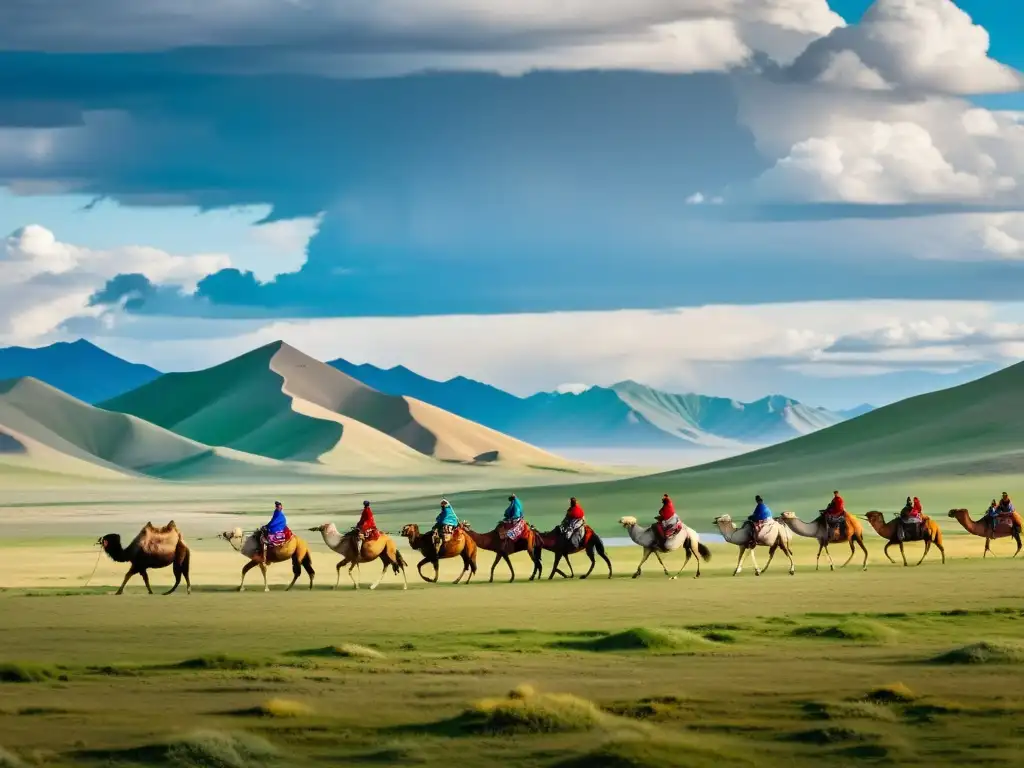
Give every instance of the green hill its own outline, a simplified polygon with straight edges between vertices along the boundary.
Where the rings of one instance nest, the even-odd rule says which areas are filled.
[[[717,514],[747,515],[752,509],[754,493],[761,493],[777,513],[790,508],[807,520],[828,501],[834,488],[841,489],[852,512],[898,510],[907,495],[920,495],[926,509],[945,522],[948,509],[962,506],[980,512],[990,497],[1004,490],[1024,498],[1024,362],[970,383],[905,400],[800,438],[715,463],[662,474],[584,486],[531,489],[521,494],[527,516],[542,527],[560,516],[570,495],[577,495],[600,533],[616,533],[615,519],[626,513],[645,519],[654,515],[662,493],[671,493],[681,514],[700,530],[711,530],[710,519]],[[462,515],[495,516],[502,506],[500,493],[465,496],[452,502]]]

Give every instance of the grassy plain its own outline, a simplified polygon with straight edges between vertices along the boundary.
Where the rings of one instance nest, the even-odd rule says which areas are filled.
[[[377,591],[332,590],[336,556],[314,539],[317,589],[282,592],[290,574],[280,565],[271,570],[272,591],[233,592],[243,560],[223,544],[195,539],[232,518],[224,511],[239,502],[207,501],[209,511],[177,514],[194,550],[193,595],[149,596],[137,580],[121,598],[109,595],[125,569],[102,559],[88,588],[82,588],[94,565],[96,526],[133,534],[146,516],[162,521],[168,508],[148,516],[132,504],[94,504],[100,519],[85,523],[79,508],[25,507],[4,512],[0,566],[0,765],[95,766],[405,765],[522,766],[749,766],[1019,764],[1024,706],[1024,562],[1007,558],[1009,544],[997,544],[998,559],[980,560],[981,540],[949,531],[947,565],[930,557],[923,567],[904,569],[883,561],[880,540],[869,533],[870,570],[813,571],[813,547],[800,540],[797,576],[790,577],[778,559],[765,575],[731,577],[736,548],[716,543],[702,579],[667,580],[652,560],[638,581],[629,578],[641,553],[637,547],[613,549],[615,577],[576,581],[485,583],[490,560],[482,554],[482,583],[427,585],[411,572],[409,591],[391,574]],[[154,588],[167,587],[170,573],[154,572]],[[520,576],[529,572],[521,555],[516,563]],[[364,583],[379,571],[363,567]]]

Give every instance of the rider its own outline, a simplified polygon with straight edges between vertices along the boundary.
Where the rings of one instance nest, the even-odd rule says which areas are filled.
[[[663,494],[662,501],[662,505],[655,519],[655,524],[652,528],[656,541],[660,548],[664,549],[668,538],[680,527],[680,521],[674,508],[674,504],[668,494]]]
[[[760,495],[755,495],[756,506],[752,514],[748,517],[748,521],[754,529],[768,521],[773,519],[773,514],[771,510]]]
[[[503,515],[503,522],[505,526],[506,536],[509,536],[519,525],[523,518],[523,511],[522,504],[514,493],[508,497],[509,504]]]
[[[571,497],[569,503],[565,516],[560,526],[561,532],[566,541],[571,543],[574,536],[578,531],[582,530],[585,524],[585,514],[584,510],[578,503],[576,497]]]
[[[922,505],[918,497],[912,497],[908,496],[899,517],[899,528],[898,532],[901,539],[905,538],[906,530],[905,526],[909,524],[917,526],[922,523],[923,512]],[[915,526],[915,531],[918,530]]]
[[[996,501],[996,499],[992,499],[990,505],[986,511],[985,517],[986,525],[990,531],[994,533],[999,521],[1001,515],[999,502]]]
[[[436,552],[440,553],[446,539],[450,539],[454,531],[459,526],[459,521],[454,510],[446,499],[442,498],[440,505],[440,512],[437,516],[433,528],[433,541]]]
[[[1016,532],[1020,533],[1013,518],[1015,508],[1007,492],[1003,492],[998,506],[999,514],[1007,517]]]
[[[263,528],[260,536],[264,560],[268,547],[280,545],[290,537],[290,533],[281,501],[275,501],[272,516],[269,522]]]
[[[845,520],[846,511],[845,508],[845,503],[838,490],[833,490],[833,497],[823,511],[830,535],[833,529],[839,529]]]
[[[369,500],[364,500],[362,512],[355,529],[360,547],[363,541],[372,540],[376,539],[378,534],[377,528]]]

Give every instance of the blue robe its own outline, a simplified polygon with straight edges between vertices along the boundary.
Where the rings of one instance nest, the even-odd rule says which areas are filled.
[[[772,519],[773,515],[768,505],[761,501],[756,507],[749,519],[755,522],[759,522]]]
[[[449,526],[453,528],[458,526],[459,522],[453,508],[449,505],[438,514],[435,521],[435,526]]]
[[[523,518],[523,511],[522,506],[518,498],[516,498],[509,504],[504,513],[504,519],[509,522],[513,522]]]
[[[266,527],[269,534],[283,533],[287,525],[286,517],[282,510],[275,510],[270,521]]]

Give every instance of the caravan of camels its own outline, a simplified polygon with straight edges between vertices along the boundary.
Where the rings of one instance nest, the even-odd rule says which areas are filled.
[[[575,577],[569,556],[584,552],[591,566],[579,579],[590,577],[600,556],[612,578],[612,567],[602,540],[586,522],[583,508],[573,496],[561,524],[545,534],[525,521],[521,501],[513,494],[501,520],[493,530],[481,534],[457,516],[451,504],[443,498],[433,527],[425,533],[414,523],[403,527],[400,534],[422,557],[416,567],[423,581],[437,583],[441,559],[460,558],[464,569],[454,583],[470,583],[477,570],[477,552],[482,549],[496,554],[489,575],[493,583],[496,566],[504,560],[513,582],[516,575],[509,555],[526,551],[532,563],[531,581],[543,576],[542,551],[555,553],[549,579]],[[861,550],[863,570],[867,568],[868,555],[862,523],[847,510],[838,490],[813,522],[805,522],[787,510],[776,518],[761,496],[755,496],[755,511],[738,526],[728,514],[713,519],[724,541],[738,546],[739,554],[733,575],[740,574],[748,555],[758,576],[768,568],[778,550],[788,558],[790,576],[795,573],[791,544],[793,534],[817,540],[816,571],[824,552],[831,570],[836,569],[828,545],[848,543],[851,552],[841,567],[845,567]],[[629,515],[618,520],[632,541],[644,550],[632,578],[637,578],[652,553],[668,577],[676,579],[694,558],[697,578],[701,575],[701,561],[709,562],[712,552],[680,518],[669,495],[665,494],[655,519],[646,527]],[[175,591],[184,577],[187,592],[192,592],[189,574],[191,552],[173,520],[161,528],[148,523],[126,547],[118,534],[106,534],[97,542],[112,560],[130,565],[117,594],[121,594],[131,577],[139,573],[151,595],[148,571],[172,566],[175,582],[166,595]],[[243,592],[246,573],[258,566],[267,592],[267,567],[274,563],[291,562],[293,576],[289,591],[305,570],[312,590],[315,576],[309,544],[290,530],[281,502],[277,501],[269,523],[250,533],[238,528],[218,534],[246,559],[238,589]],[[326,546],[338,554],[336,590],[340,583],[342,566],[346,566],[354,588],[359,589],[358,565],[380,561],[383,570],[369,589],[376,589],[389,569],[403,578],[403,589],[407,589],[406,565],[395,539],[377,527],[370,501],[365,501],[356,527],[344,533],[329,522],[309,530],[319,532]],[[903,543],[922,541],[925,547],[919,566],[934,545],[946,562],[940,525],[923,513],[920,499],[908,497],[902,510],[888,521],[880,511],[870,511],[863,517],[886,543],[882,553],[895,565],[888,548],[898,546],[904,567],[908,565]],[[1014,557],[1022,550],[1022,519],[1005,492],[999,501],[993,499],[983,519],[973,520],[966,509],[951,509],[948,514],[970,533],[985,539],[983,557],[990,553],[991,539],[1013,538],[1017,547]],[[673,575],[666,566],[661,555],[680,550],[686,555],[683,565]],[[768,559],[763,569],[758,567],[754,552],[759,546],[768,549]],[[433,576],[424,573],[423,566],[432,566]],[[563,560],[569,573],[559,568]]]

